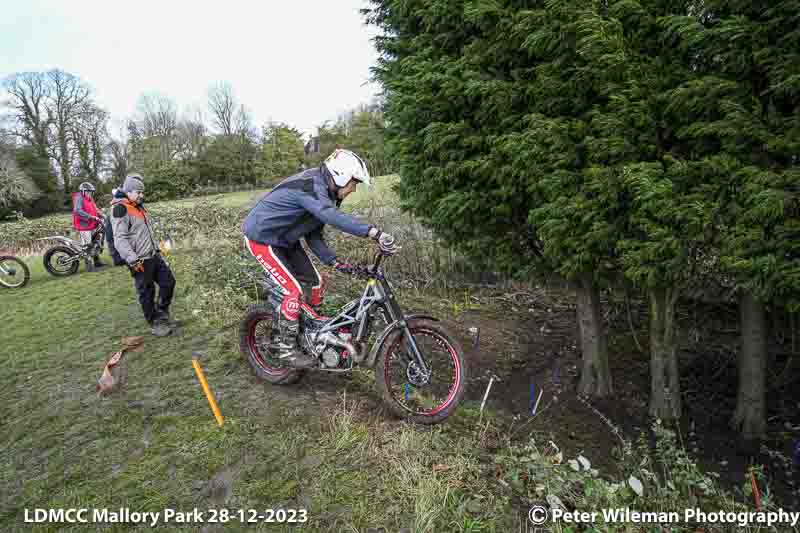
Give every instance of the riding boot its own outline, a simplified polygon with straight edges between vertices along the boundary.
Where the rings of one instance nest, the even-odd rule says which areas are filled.
[[[302,351],[298,343],[299,325],[299,320],[288,320],[282,316],[278,319],[278,333],[272,347],[277,353],[278,358],[286,360],[288,366],[295,368],[308,368],[316,365],[317,361]]]

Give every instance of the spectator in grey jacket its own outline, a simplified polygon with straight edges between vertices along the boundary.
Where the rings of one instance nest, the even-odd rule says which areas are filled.
[[[128,264],[121,257],[117,251],[114,243],[113,226],[110,221],[105,226],[105,237],[114,266],[122,266]],[[120,188],[114,188],[112,191],[112,207],[115,199],[119,201],[126,199],[126,195],[122,192]]]
[[[143,204],[145,186],[139,174],[129,174],[121,187],[125,197],[112,199],[112,223],[116,250],[129,266],[145,319],[151,327],[152,334],[156,336],[165,336],[172,333],[171,326],[175,324],[170,320],[169,309],[175,288],[175,278],[169,267],[162,257],[153,232],[150,217]],[[159,286],[159,300],[157,305],[155,298],[155,285]]]

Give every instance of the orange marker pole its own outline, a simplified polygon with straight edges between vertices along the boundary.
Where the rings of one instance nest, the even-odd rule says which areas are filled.
[[[193,357],[192,363],[207,399],[210,405],[214,415],[220,427],[223,426],[223,418],[212,394],[207,383],[204,375],[197,359]]]

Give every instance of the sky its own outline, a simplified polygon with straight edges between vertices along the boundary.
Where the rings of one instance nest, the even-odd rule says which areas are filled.
[[[272,121],[287,123],[307,135],[316,132],[316,127],[361,103],[368,103],[381,87],[369,81],[377,56],[372,40],[378,31],[367,25],[358,10],[368,5],[367,0],[228,0],[211,2],[174,0],[145,0],[122,2],[115,0],[18,0],[5,2],[0,12],[0,78],[22,71],[43,71],[58,67],[81,78],[94,89],[97,101],[110,112],[115,124],[134,114],[138,98],[144,93],[160,93],[173,99],[182,111],[193,105],[207,110],[207,89],[218,81],[229,82],[238,98],[252,113],[256,127]]]

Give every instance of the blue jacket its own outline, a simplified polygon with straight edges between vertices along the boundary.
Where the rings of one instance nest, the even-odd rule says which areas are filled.
[[[325,264],[333,264],[337,256],[325,243],[322,232],[325,225],[329,224],[346,233],[365,238],[372,226],[344,213],[338,209],[341,202],[329,188],[327,172],[322,167],[309,169],[287,178],[262,197],[245,219],[241,227],[242,231],[249,240],[273,246],[286,247],[295,245],[303,237],[312,251]]]

